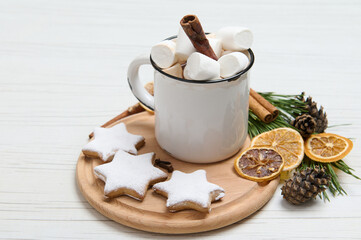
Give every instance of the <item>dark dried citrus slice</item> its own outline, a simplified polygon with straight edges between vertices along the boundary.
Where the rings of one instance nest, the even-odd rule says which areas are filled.
[[[234,166],[238,174],[243,177],[250,180],[258,182],[266,181],[271,180],[279,176],[281,172],[284,165],[284,160],[282,156],[275,150],[271,148],[257,147],[253,147],[247,149],[243,152],[235,159]]]

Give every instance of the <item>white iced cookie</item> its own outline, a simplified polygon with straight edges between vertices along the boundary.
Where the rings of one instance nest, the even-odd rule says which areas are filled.
[[[84,146],[82,150],[85,156],[92,157],[98,157],[105,162],[111,160],[114,155],[117,151],[122,150],[133,154],[137,154],[137,150],[144,145],[144,137],[137,135],[131,134],[127,131],[124,123],[121,123],[111,128],[107,128],[97,127],[94,131],[94,139]]]
[[[165,40],[153,46],[151,50],[151,56],[154,62],[161,68],[168,68],[172,66],[177,60],[175,51],[176,49],[176,43],[173,41],[169,40]]]
[[[171,75],[179,78],[183,78],[183,70],[180,64],[178,63],[169,68],[165,69],[163,69],[163,71]]]
[[[220,29],[217,33],[217,37],[221,39],[222,39],[222,43],[224,51],[225,50],[238,51],[248,49],[251,47],[253,40],[253,35],[251,31],[247,28],[241,27],[225,27]]]
[[[211,208],[210,207],[211,203],[220,199],[225,195],[224,189],[215,184],[208,182],[206,176],[206,170],[198,170],[191,173],[185,173],[178,171],[174,171],[171,176],[170,180],[164,182],[158,183],[153,186],[153,190],[157,193],[164,196],[168,198],[166,205],[169,211],[173,212],[188,209],[193,209],[202,212],[210,212]]]
[[[230,77],[241,71],[247,67],[249,63],[249,61],[248,57],[244,54],[240,52],[234,52],[227,54],[218,59],[218,61],[220,65],[220,73],[221,77],[225,78]]]
[[[211,58],[203,54],[196,52],[191,54],[187,61],[187,62],[186,66],[184,70],[184,76],[186,79],[195,80],[207,80],[216,79],[220,77],[220,66],[218,62]]]
[[[196,50],[193,45],[189,38],[184,31],[182,27],[180,27],[178,33],[176,48],[176,55],[179,63],[185,63],[190,55],[195,52],[196,52]]]
[[[207,36],[208,40],[210,45],[217,57],[217,58],[221,57],[222,49],[222,41],[220,39],[216,38],[209,38],[207,34]]]
[[[115,155],[113,160],[109,163],[100,165],[94,168],[94,172],[96,176],[105,182],[104,195],[108,197],[116,197],[122,195],[127,195],[141,201],[143,200],[149,186],[167,179],[167,174],[161,170],[151,165],[155,155],[153,152],[135,156],[123,151],[118,151]]]

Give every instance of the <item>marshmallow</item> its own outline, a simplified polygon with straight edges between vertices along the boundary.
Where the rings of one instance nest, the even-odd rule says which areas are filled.
[[[193,53],[197,51],[196,50],[193,45],[189,38],[184,31],[182,27],[180,27],[179,30],[177,40],[176,49],[176,53],[178,60],[178,62],[182,63],[186,62],[188,57]]]
[[[163,69],[164,72],[176,77],[181,78],[183,78],[183,70],[180,64],[178,63],[173,66],[169,68],[165,69]]]
[[[216,61],[214,59],[210,58],[207,56],[197,52],[195,52],[190,55],[187,61],[187,64],[184,70],[184,76],[186,79],[197,80],[206,80],[219,79],[220,77],[220,64]]]
[[[220,65],[220,73],[221,77],[225,78],[230,77],[243,70],[248,66],[249,62],[249,61],[248,57],[244,54],[240,52],[234,52],[225,55],[218,59],[218,61]]]
[[[250,48],[252,44],[253,40],[253,36],[252,32],[248,29],[243,27],[224,27],[217,32],[217,37],[221,38],[222,39],[223,49],[225,50],[238,51]]]
[[[194,80],[193,79],[189,77],[188,73],[188,69],[184,69],[183,73],[184,77],[184,79],[190,80]],[[210,79],[207,80],[217,80],[222,78],[220,77],[222,76],[218,75]]]
[[[188,72],[189,70],[186,68],[185,67],[183,73],[184,79],[191,80],[192,80],[189,75]]]
[[[175,52],[176,47],[176,43],[173,41],[169,40],[165,40],[153,46],[151,50],[151,56],[154,62],[161,68],[168,68],[172,66],[177,60]]]
[[[217,58],[221,57],[222,49],[222,43],[220,39],[214,38],[208,38],[208,35],[207,37],[210,45],[217,57]]]

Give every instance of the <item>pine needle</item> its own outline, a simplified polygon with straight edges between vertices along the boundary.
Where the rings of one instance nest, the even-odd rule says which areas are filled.
[[[349,123],[347,124],[342,124],[330,125],[329,124],[327,128],[331,128],[343,126],[348,126],[353,125]]]
[[[283,127],[289,127],[295,129],[290,123],[293,119],[302,114],[307,112],[306,107],[306,103],[301,100],[305,94],[295,95],[282,95],[271,92],[259,93],[263,97],[280,110],[279,111],[279,115],[276,120],[268,124],[261,121],[251,110],[249,111],[248,128],[248,133],[251,138],[264,132]],[[313,169],[317,167],[324,167],[326,172],[332,177],[328,188],[334,198],[338,195],[347,195],[346,191],[344,190],[339,181],[338,174],[334,171],[337,169],[357,179],[361,180],[361,178],[357,176],[353,173],[354,169],[350,168],[343,160],[331,163],[321,163],[313,161],[305,155],[301,165],[296,169],[301,170],[309,167]],[[318,195],[322,199],[330,201],[329,197],[326,191],[324,191]],[[340,124],[329,127],[346,126],[350,124]]]

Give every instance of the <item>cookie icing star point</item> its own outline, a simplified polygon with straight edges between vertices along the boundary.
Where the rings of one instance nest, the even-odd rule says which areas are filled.
[[[100,165],[94,168],[94,172],[96,176],[105,182],[104,195],[108,197],[116,197],[122,195],[127,195],[141,201],[143,200],[149,185],[165,180],[167,177],[166,173],[152,165],[152,161],[155,155],[153,152],[135,156],[123,151],[118,151],[111,162]]]
[[[132,134],[128,132],[124,123],[120,123],[110,128],[105,128],[99,127],[95,128],[94,133],[94,139],[88,143],[83,147],[82,151],[86,156],[91,157],[98,157],[105,162],[110,161],[114,155],[117,151],[122,150],[133,154],[137,154],[137,149],[144,145],[144,137],[137,135]]]
[[[173,212],[188,209],[193,209],[202,212],[209,212],[211,203],[220,199],[224,196],[224,189],[215,184],[208,182],[205,170],[198,170],[191,173],[185,173],[178,171],[174,171],[171,177],[168,181],[158,183],[153,186],[153,190],[158,193],[168,198],[166,205],[169,211]]]

